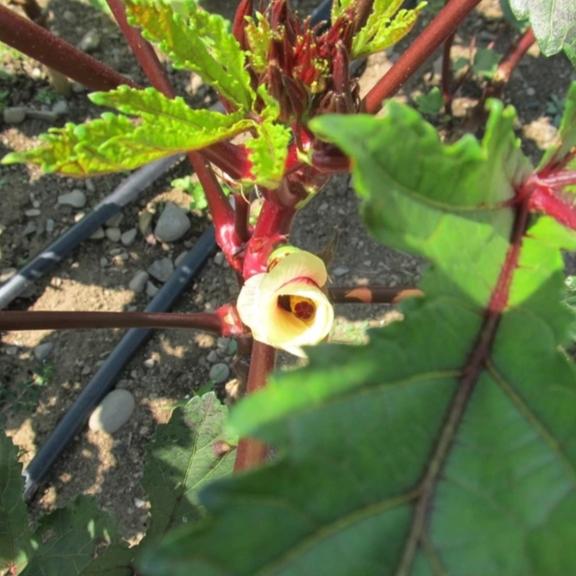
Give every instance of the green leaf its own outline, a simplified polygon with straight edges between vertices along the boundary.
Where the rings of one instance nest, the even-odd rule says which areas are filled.
[[[372,11],[364,26],[353,38],[352,54],[355,58],[384,50],[386,48],[395,44],[407,34],[415,24],[420,12],[425,8],[427,2],[420,2],[415,9],[398,9],[403,5],[403,0],[375,0]]]
[[[224,440],[223,427],[228,411],[219,401],[214,393],[210,392],[202,396],[193,397],[183,408],[176,409],[168,425],[159,428],[149,449],[145,465],[144,486],[151,500],[151,522],[143,546],[161,538],[168,530],[186,523],[192,523],[200,518],[202,511],[197,495],[200,488],[211,480],[227,475],[232,471],[235,454],[233,450],[223,455],[214,450],[217,441]]]
[[[547,56],[551,56],[560,52],[564,51],[573,64],[576,65],[576,3],[572,0],[508,0],[515,17],[521,20],[529,19],[541,50]]]
[[[392,103],[385,117],[320,117],[311,127],[351,156],[356,187],[363,201],[363,214],[372,233],[385,244],[421,255],[431,262],[421,283],[425,296],[403,303],[404,321],[373,331],[367,347],[326,346],[311,350],[309,367],[277,377],[269,388],[243,401],[232,413],[232,424],[239,433],[259,437],[274,446],[276,458],[261,469],[213,484],[201,494],[210,515],[203,523],[174,532],[144,563],[145,575],[163,576],[278,575],[442,575],[555,576],[572,573],[576,564],[573,519],[576,514],[576,377],[573,361],[561,350],[568,342],[575,315],[560,300],[564,291],[562,248],[575,249],[576,237],[550,218],[527,219],[527,201],[509,202],[532,171],[513,133],[514,111],[494,102],[483,141],[467,137],[453,145],[443,145],[435,132],[414,110]]]
[[[119,545],[111,545],[100,555],[94,560],[81,572],[80,576],[135,576],[135,570],[133,565],[136,552],[140,548],[129,548]]]
[[[498,67],[501,57],[495,50],[484,48],[479,48],[474,55],[473,66],[474,72],[483,78],[492,79]]]
[[[288,145],[292,136],[290,129],[277,121],[280,112],[279,103],[262,86],[259,91],[265,103],[265,107],[262,113],[262,122],[256,125],[256,137],[247,141],[246,146],[250,152],[251,169],[254,182],[268,188],[277,188],[283,176],[288,152]]]
[[[442,110],[444,103],[442,94],[439,88],[435,86],[427,93],[423,94],[416,98],[416,105],[421,114],[432,116],[437,116]]]
[[[64,128],[52,129],[42,137],[40,146],[29,151],[9,154],[2,159],[2,163],[31,162],[40,164],[45,171],[77,176],[108,173],[133,169],[155,160],[181,152],[200,149],[244,131],[253,125],[253,121],[242,118],[241,113],[223,114],[213,111],[191,109],[180,96],[170,100],[152,88],[140,90],[122,86],[113,91],[92,94],[90,98],[97,104],[113,107],[126,114],[135,116],[140,120],[135,122],[126,116],[104,113],[100,118],[81,125],[66,124]]]
[[[35,534],[38,546],[26,569],[22,572],[22,576],[78,576],[90,564],[95,554],[96,549],[110,542],[115,531],[108,517],[100,511],[94,501],[87,497],[79,497],[74,503],[66,508],[58,510],[43,518]]]
[[[17,450],[8,437],[0,432],[0,574],[11,569],[17,574],[26,564],[32,550],[32,534],[29,527],[26,507],[23,499],[24,483],[21,467],[17,459]]]
[[[576,145],[576,82],[573,82],[566,97],[564,112],[560,125],[558,136],[557,143],[549,148],[544,155],[539,166],[539,170],[546,166],[560,163],[571,153]]]
[[[185,9],[175,10],[171,2],[160,0],[128,0],[127,9],[131,23],[143,29],[144,37],[157,44],[171,59],[174,65],[194,72],[200,75],[205,82],[214,88],[229,101],[235,103],[240,109],[249,110],[254,100],[255,94],[251,87],[250,77],[245,67],[245,54],[230,31],[230,23],[220,15],[211,14],[192,3],[187,4]]]

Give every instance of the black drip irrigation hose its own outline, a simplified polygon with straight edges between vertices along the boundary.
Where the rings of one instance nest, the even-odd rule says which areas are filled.
[[[95,207],[93,211],[66,232],[34,258],[4,284],[0,288],[0,309],[5,308],[27,288],[66,259],[79,244],[94,234],[107,221],[121,211],[125,206],[134,201],[149,184],[163,175],[172,167],[184,157],[174,156],[157,161],[146,166],[133,173],[116,188],[114,192],[107,197]]]
[[[111,389],[127,363],[138,350],[153,334],[153,329],[130,329],[83,390],[25,470],[25,498],[30,500],[59,456],[76,434],[80,432],[93,409]],[[179,267],[146,308],[146,312],[164,312],[172,306],[181,294],[193,281],[215,248],[214,231],[212,226],[204,232],[195,245],[188,253]]]
[[[48,474],[53,464],[78,432],[80,432],[92,411],[112,388],[125,366],[141,346],[149,339],[154,331],[150,329],[131,329],[125,335],[80,394],[24,471],[25,487],[24,497],[28,500],[32,498]],[[147,312],[163,312],[168,311],[181,294],[193,281],[216,246],[212,225],[200,238],[170,279],[158,293],[146,309]],[[313,24],[329,20],[331,4],[331,0],[324,0],[310,16]],[[127,202],[118,206],[117,200],[113,205],[115,209],[97,225],[71,246],[69,252],[83,239],[90,236],[98,227],[121,209]],[[157,162],[138,171],[134,176],[162,162],[168,162],[169,159]],[[108,203],[117,190],[101,204]],[[48,249],[50,250],[64,238],[63,237]],[[166,167],[164,172],[176,161],[172,158],[172,164]],[[142,188],[151,180],[143,181]],[[60,262],[61,256],[55,263]]]

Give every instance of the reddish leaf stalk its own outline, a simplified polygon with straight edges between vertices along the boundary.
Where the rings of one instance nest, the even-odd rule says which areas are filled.
[[[276,350],[268,345],[255,341],[252,347],[251,359],[246,392],[249,394],[263,388],[266,384],[269,373],[274,369],[276,354]],[[266,445],[258,440],[250,438],[245,438],[240,440],[238,445],[234,471],[238,472],[251,469],[258,466],[265,460],[267,451]]]
[[[250,202],[240,194],[236,194],[234,207],[235,217],[235,228],[236,234],[240,242],[245,243],[250,239],[249,223],[249,218]]]
[[[35,60],[92,90],[109,90],[123,84],[135,87],[135,83],[97,60],[81,51],[37,24],[17,14],[4,6],[0,5],[0,41],[3,42]]]
[[[223,251],[231,265],[238,270],[239,266],[236,260],[236,256],[241,246],[234,229],[234,217],[233,210],[212,170],[199,152],[190,151],[187,156],[204,190],[216,231],[216,241]],[[143,39],[139,31],[129,25],[126,16],[125,10],[121,0],[107,0],[120,28],[129,44],[137,60],[154,87],[170,98],[174,97],[175,93],[151,45]]]
[[[139,31],[128,23],[125,10],[121,0],[107,0],[108,5],[139,64],[144,72],[146,76],[154,87],[168,97],[173,98],[175,94],[164,72],[156,53],[153,48],[142,36]]]
[[[434,52],[452,34],[463,19],[479,4],[480,0],[460,0],[456,2],[449,2],[389,70],[366,95],[362,103],[363,109],[369,113],[376,113],[381,107],[384,100],[395,94],[404,83]]]
[[[510,79],[511,75],[527,52],[536,40],[532,28],[528,28],[515,44],[514,43],[499,64],[492,83],[494,92],[489,95],[497,94],[501,89]]]
[[[552,187],[556,188],[560,188],[571,185],[576,185],[576,171],[561,171],[549,175],[545,177],[540,179],[541,184]]]
[[[442,68],[442,77],[441,81],[442,89],[442,95],[444,103],[445,113],[451,116],[452,112],[452,103],[454,95],[453,78],[453,73],[451,57],[452,48],[455,37],[455,33],[452,33],[446,40],[443,47]]]
[[[0,331],[23,331],[77,329],[149,328],[180,328],[205,330],[219,334],[223,334],[223,324],[219,315],[215,313],[157,313],[135,312],[71,312],[49,311],[9,311],[0,313]]]
[[[423,296],[423,292],[419,289],[408,287],[401,287],[395,288],[380,286],[363,286],[351,287],[335,286],[328,289],[329,298],[334,303],[356,303],[375,304],[380,303],[391,304],[395,304],[407,298],[419,297]]]

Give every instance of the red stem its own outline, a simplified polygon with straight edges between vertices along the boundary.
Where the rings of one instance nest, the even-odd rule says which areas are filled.
[[[250,204],[244,196],[240,194],[235,194],[235,229],[237,237],[243,243],[247,243],[250,237],[249,224],[249,216]]]
[[[269,373],[274,369],[276,354],[276,350],[268,345],[255,341],[252,347],[250,366],[247,383],[246,393],[249,394],[265,387]],[[265,460],[267,451],[266,445],[260,441],[250,438],[245,438],[240,440],[238,445],[234,471],[237,472],[250,469],[258,466]]]
[[[32,21],[22,17],[4,6],[0,5],[0,41],[10,46],[41,63],[92,90],[109,90],[123,84],[135,87],[135,83],[92,57],[84,53]]]
[[[351,287],[336,286],[327,288],[330,300],[334,303],[364,303],[371,304],[382,303],[395,304],[407,298],[418,297],[422,296],[423,292],[419,289],[408,287],[401,287],[395,288],[380,286],[363,286]]]
[[[369,113],[376,113],[381,107],[384,100],[396,93],[403,84],[434,52],[455,30],[462,20],[479,4],[480,0],[461,0],[448,3],[387,72],[367,94],[362,103],[363,109]]]
[[[548,186],[555,187],[562,187],[570,185],[576,185],[576,171],[560,171],[562,172],[553,173],[543,178],[540,178],[541,183]]]
[[[100,329],[123,328],[176,328],[199,329],[222,334],[223,330],[223,324],[219,315],[215,313],[157,313],[135,312],[72,312],[50,311],[11,311],[7,312],[0,312],[0,331],[56,330],[63,329]]]
[[[528,28],[523,35],[519,38],[518,42],[511,46],[511,47],[501,61],[495,74],[493,83],[500,87],[506,84],[510,79],[513,72],[526,53],[536,40],[532,28]]]
[[[122,0],[107,0],[108,5],[139,64],[152,85],[154,87],[168,97],[173,98],[175,94],[164,72],[156,53],[153,48],[142,36],[139,31],[128,23],[124,6]]]
[[[234,217],[233,210],[212,170],[199,152],[191,151],[188,155],[189,160],[200,181],[205,193],[208,205],[216,231],[216,240],[226,256],[235,269],[239,269],[239,265],[235,263],[235,257],[241,246],[234,233]],[[170,98],[174,97],[175,93],[151,45],[143,39],[139,31],[130,25],[127,20],[125,10],[121,0],[107,0],[110,7],[124,35],[141,67],[154,87]]]
[[[442,93],[446,115],[452,115],[452,103],[454,94],[453,83],[453,75],[451,57],[452,48],[455,37],[455,33],[452,33],[446,40],[443,47],[442,70]]]

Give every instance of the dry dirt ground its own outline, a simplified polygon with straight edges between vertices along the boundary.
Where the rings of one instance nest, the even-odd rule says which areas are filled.
[[[104,508],[118,513],[125,538],[138,538],[147,523],[146,497],[140,485],[144,449],[157,424],[166,421],[174,405],[210,384],[208,373],[218,343],[210,336],[183,331],[159,331],[128,365],[118,385],[133,392],[138,406],[130,421],[113,436],[87,431],[80,433],[53,470],[31,505],[35,513],[63,505],[78,493],[94,494]],[[119,330],[18,332],[0,334],[0,423],[21,449],[21,463],[28,463],[62,415],[123,335]],[[85,241],[66,262],[11,304],[11,310],[142,310],[150,299],[127,288],[131,277],[162,257],[174,258],[191,247],[209,223],[203,216],[191,211],[192,227],[184,239],[169,245],[139,235],[129,247],[106,239]],[[111,176],[85,181],[43,175],[34,167],[0,167],[0,270],[20,267],[112,191],[124,175]],[[382,248],[367,236],[357,217],[357,202],[344,177],[329,185],[297,218],[293,240],[301,246],[314,250],[330,249],[334,255],[329,266],[336,283],[415,284],[421,264],[413,258]],[[52,126],[95,116],[99,111],[87,102],[85,91],[78,86],[64,99],[52,91],[43,67],[1,46],[0,106],[22,106],[47,111],[63,99],[67,112],[57,120],[28,119],[19,125],[0,125],[0,155],[32,146],[37,136]],[[517,106],[520,117],[518,131],[534,159],[555,134],[560,102],[575,73],[562,56],[544,60],[534,48],[520,65],[503,97]],[[49,0],[50,27],[73,44],[79,44],[89,31],[99,37],[91,49],[93,55],[144,84],[143,78],[110,19],[86,1]],[[498,10],[497,1],[484,1],[456,39],[455,56],[467,58],[478,47],[493,45],[503,51],[513,34]],[[178,302],[177,311],[207,311],[235,298],[237,290],[234,278],[217,254],[210,259],[194,287]],[[139,214],[147,210],[157,214],[167,200],[188,208],[190,201],[185,193],[172,189],[170,180],[187,172],[181,165],[143,193],[138,201],[126,208],[119,226],[122,232],[137,226]],[[366,326],[382,323],[387,307],[339,306],[335,339],[361,339]],[[481,94],[480,80],[473,76],[466,80],[454,104],[456,118],[451,125],[439,118],[444,136],[452,140],[470,126],[465,115]],[[440,57],[438,53],[398,97],[409,102],[439,82]],[[177,89],[197,105],[210,104],[211,93],[189,75],[170,72]],[[402,48],[370,58],[361,79],[363,92],[390,66]],[[81,210],[57,205],[57,195],[79,188],[88,194],[88,204]],[[233,1],[215,0],[206,4],[229,15]],[[38,361],[34,352],[45,342],[54,345],[46,360]],[[316,2],[300,2],[303,10]]]

